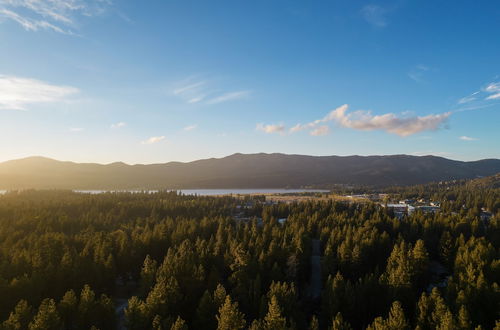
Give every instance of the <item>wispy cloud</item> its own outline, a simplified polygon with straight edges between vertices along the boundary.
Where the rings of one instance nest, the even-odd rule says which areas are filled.
[[[124,122],[119,122],[111,124],[111,126],[109,126],[113,129],[117,129],[125,127],[127,124]]]
[[[89,17],[101,14],[107,7],[111,5],[111,0],[0,0],[0,15],[21,25],[24,29],[28,31],[51,30],[59,33],[70,34],[74,34],[71,29],[76,26],[75,20],[81,17]]]
[[[37,31],[40,29],[50,30],[61,33],[66,34],[72,34],[72,32],[63,30],[63,29],[47,21],[43,20],[38,20],[27,17],[22,16],[13,11],[2,8],[0,8],[0,16],[10,19],[16,22],[22,26],[25,30],[30,31]]]
[[[404,137],[425,131],[433,131],[439,129],[447,120],[451,114],[451,112],[439,114],[433,114],[425,116],[412,116],[398,115],[391,113],[380,115],[374,115],[369,111],[358,110],[350,113],[347,112],[348,108],[347,103],[333,110],[323,118],[304,124],[298,124],[292,127],[289,131],[293,133],[305,130],[309,130],[311,135],[325,135],[330,131],[325,124],[329,122],[333,122],[340,126],[352,129],[365,131],[380,130],[384,131]]]
[[[214,89],[207,80],[197,80],[194,78],[189,78],[179,83],[172,91],[172,94],[182,99],[187,103],[191,104],[200,103],[211,105],[231,101],[247,98],[252,92],[248,90],[228,91],[220,91],[220,89]]]
[[[194,130],[199,126],[196,124],[192,124],[194,125],[189,125],[183,128],[184,131],[190,131]]]
[[[204,81],[199,81],[194,83],[193,83],[180,87],[177,88],[173,91],[175,95],[182,95],[187,94],[196,93],[207,83]]]
[[[458,100],[457,104],[463,104],[471,102],[477,99],[476,95],[480,93],[481,92],[477,91],[469,95]]]
[[[321,136],[328,135],[330,131],[330,130],[329,126],[324,125],[316,128],[311,131],[310,130],[310,135],[315,136]]]
[[[364,19],[370,24],[376,27],[382,28],[383,27],[387,26],[387,18],[386,20],[387,9],[384,8],[378,5],[371,4],[369,5],[365,5],[361,10],[361,14]]]
[[[460,136],[459,139],[465,141],[476,141],[479,139],[471,137],[467,136]]]
[[[243,91],[240,91],[225,93],[219,96],[213,98],[207,101],[207,104],[215,104],[242,99],[246,98],[250,95],[250,91],[246,90],[241,90]]]
[[[43,103],[52,103],[64,101],[68,96],[80,93],[78,88],[67,86],[55,85],[35,79],[12,76],[0,75],[0,109],[9,110],[26,110],[28,105]]]
[[[413,80],[420,83],[423,82],[424,82],[424,76],[425,72],[429,71],[430,69],[428,66],[421,64],[412,68],[408,74],[409,77]]]
[[[490,94],[490,95],[486,97],[486,100],[493,100],[500,99],[500,82],[493,82],[489,84],[488,84],[484,90],[486,90],[484,91]]]
[[[73,127],[69,129],[71,132],[80,132],[84,131],[84,128],[78,127]]]
[[[459,112],[477,110],[487,108],[498,105],[500,100],[500,82],[496,81],[489,83],[482,87],[478,90],[473,93],[461,98],[457,101],[457,105],[460,106],[459,108],[454,110],[454,112]]]
[[[141,142],[143,144],[154,144],[162,141],[165,140],[165,136],[154,136],[152,137],[151,137],[146,140]]]
[[[256,130],[264,132],[269,134],[274,133],[284,134],[285,133],[286,127],[282,124],[271,124],[265,125],[261,123],[260,123],[256,125]]]

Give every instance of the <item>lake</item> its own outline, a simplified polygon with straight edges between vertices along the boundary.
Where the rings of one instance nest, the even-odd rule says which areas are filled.
[[[212,196],[219,195],[239,195],[262,194],[275,194],[298,193],[328,193],[330,190],[316,189],[180,189],[178,190],[171,190],[173,191],[177,191],[183,194],[188,195]],[[106,190],[73,190],[78,193],[99,194],[109,192],[126,192],[137,193],[144,192],[155,193],[159,190],[122,190],[118,191]]]

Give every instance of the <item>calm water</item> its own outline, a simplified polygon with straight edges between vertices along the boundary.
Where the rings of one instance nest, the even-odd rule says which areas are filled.
[[[224,195],[234,195],[257,194],[273,194],[296,193],[302,193],[315,192],[326,193],[330,190],[312,189],[180,189],[179,192],[186,195],[199,195],[203,196]],[[83,193],[96,194],[105,193],[114,191],[102,190],[75,190],[75,192]],[[126,190],[124,191],[115,191],[118,192],[128,192],[135,193],[144,192],[155,193],[159,190]]]
[[[180,189],[179,192],[186,195],[214,196],[215,195],[238,195],[261,194],[275,194],[298,193],[328,193],[330,190],[314,189]],[[73,191],[78,193],[95,194],[100,194],[110,192],[121,192],[140,193],[144,192],[151,193],[157,193],[159,190],[75,190]],[[0,195],[6,194],[9,191],[5,190],[0,190]]]
[[[296,193],[319,192],[329,192],[329,190],[311,189],[186,189],[180,190],[183,194],[192,195],[201,195],[205,196],[216,195],[225,195],[259,194],[273,194]]]

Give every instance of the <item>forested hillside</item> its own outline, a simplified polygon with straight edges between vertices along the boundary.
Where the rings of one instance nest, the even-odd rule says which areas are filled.
[[[33,157],[0,163],[0,189],[103,189],[107,190],[138,189],[261,188],[293,188],[310,187],[365,186],[385,187],[392,185],[409,185],[451,180],[470,179],[492,175],[500,172],[500,159],[486,159],[475,161],[459,161],[433,156],[388,155],[384,156],[315,156],[259,153],[261,154],[235,154],[222,158],[212,158],[185,163],[173,162],[163,164],[133,165],[118,162],[105,165],[99,164],[64,162],[41,157]]]
[[[0,196],[0,316],[3,329],[175,329],[471,329],[479,326],[483,329],[499,328],[500,280],[500,219],[494,215],[486,219],[481,217],[481,209],[498,212],[499,189],[468,186],[449,189],[436,185],[433,191],[415,187],[397,193],[403,195],[434,195],[442,199],[443,210],[437,214],[417,212],[399,221],[392,212],[376,204],[362,204],[327,201],[313,201],[291,204],[266,205],[261,197],[236,198],[183,196],[172,192],[148,193],[109,193],[97,195],[78,194],[68,191],[27,191]],[[313,257],[317,252],[312,249],[319,244],[319,259]]]

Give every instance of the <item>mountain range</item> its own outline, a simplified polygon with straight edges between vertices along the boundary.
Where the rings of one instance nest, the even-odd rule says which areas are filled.
[[[456,179],[470,179],[500,173],[500,159],[486,159],[475,161],[459,161],[433,156],[387,155],[389,156],[314,156],[258,153],[260,154],[235,154],[222,158],[213,158],[184,163],[172,162],[162,164],[130,165],[120,162],[108,164],[78,163],[57,160],[41,157],[32,157],[0,163],[0,189],[8,190],[33,188],[38,189],[143,189],[236,188],[300,188],[309,187],[326,188],[336,185],[361,185],[378,186],[418,184],[436,181],[446,181]]]

